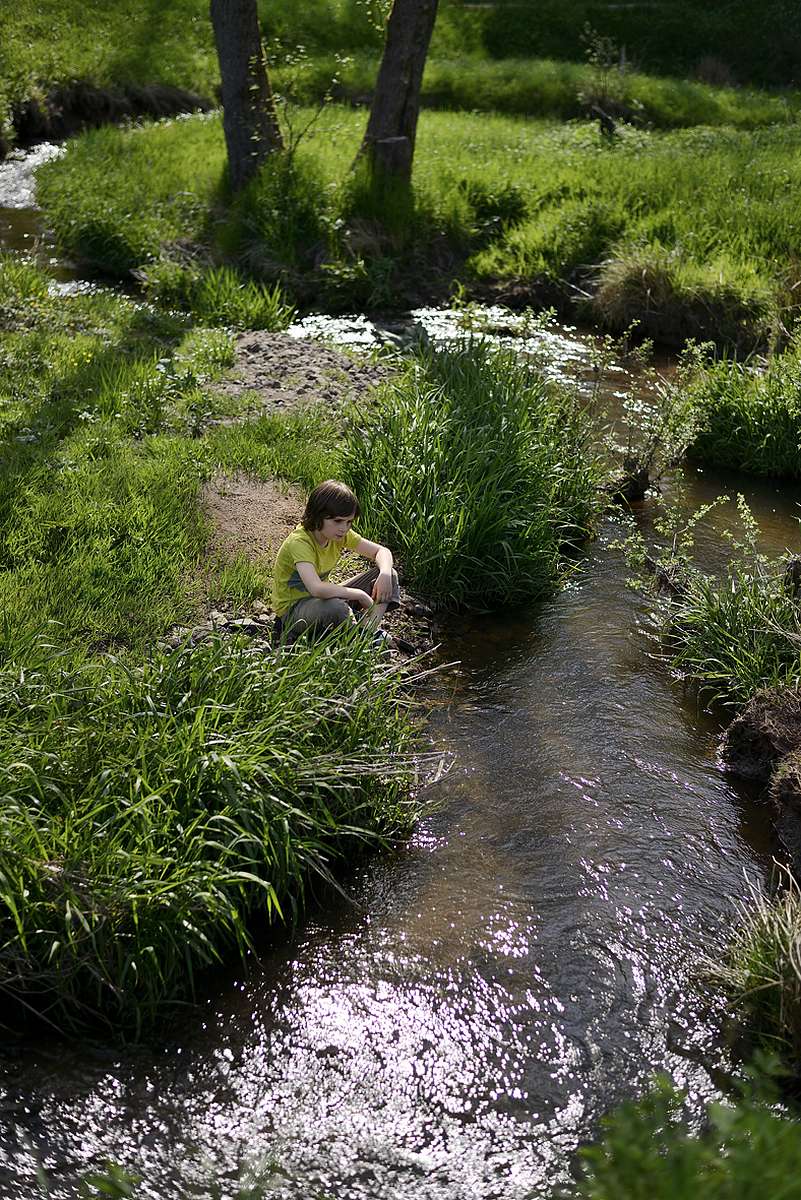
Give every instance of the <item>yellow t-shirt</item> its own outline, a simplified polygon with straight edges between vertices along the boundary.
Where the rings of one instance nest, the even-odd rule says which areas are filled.
[[[321,580],[325,580],[336,565],[345,549],[355,549],[362,537],[351,528],[341,541],[331,540],[324,546],[319,545],[312,534],[304,529],[302,525],[298,525],[282,544],[276,557],[273,574],[272,605],[276,615],[281,616],[297,601],[309,597],[309,592],[305,588],[296,569],[297,562],[307,562],[312,564]]]

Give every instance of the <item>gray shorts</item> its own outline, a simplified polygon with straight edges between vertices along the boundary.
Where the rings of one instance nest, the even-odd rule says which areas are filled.
[[[295,636],[305,629],[313,628],[318,632],[323,632],[352,619],[354,610],[345,598],[339,597],[324,599],[309,597],[298,601],[287,610],[281,619],[281,634]],[[369,595],[380,571],[376,565],[359,574],[343,582],[343,586],[359,589]],[[400,592],[397,574],[393,567],[391,597],[387,604],[387,611],[399,607],[400,601]]]

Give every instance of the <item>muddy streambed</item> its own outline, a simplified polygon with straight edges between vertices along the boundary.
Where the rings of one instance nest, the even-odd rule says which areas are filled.
[[[733,904],[769,872],[773,847],[768,817],[723,774],[716,760],[717,729],[649,654],[643,600],[624,586],[626,568],[612,542],[620,528],[609,518],[571,586],[539,608],[452,622],[445,632],[440,659],[460,662],[438,683],[430,730],[435,741],[455,754],[456,766],[430,793],[436,806],[401,853],[369,862],[347,883],[351,898],[309,918],[288,944],[261,952],[214,984],[199,1009],[189,1009],[176,1037],[157,1049],[62,1044],[50,1038],[1,1048],[0,1197],[37,1197],[36,1163],[48,1169],[53,1198],[74,1197],[79,1173],[109,1158],[144,1176],[139,1195],[167,1200],[196,1196],[234,1197],[239,1187],[259,1179],[268,1195],[291,1200],[514,1200],[547,1195],[567,1180],[571,1155],[596,1130],[600,1115],[664,1070],[688,1093],[691,1114],[718,1093],[729,1067],[726,1004],[697,970],[702,954],[718,956],[731,930]],[[667,483],[672,501],[689,511],[724,490],[745,492],[762,526],[767,551],[798,545],[798,490],[690,472]],[[556,369],[591,379],[589,346],[571,330],[559,331],[571,353],[552,348]],[[711,563],[720,551],[713,537],[700,545]],[[639,519],[648,525],[654,508],[646,501]],[[609,387],[626,387],[622,370]]]

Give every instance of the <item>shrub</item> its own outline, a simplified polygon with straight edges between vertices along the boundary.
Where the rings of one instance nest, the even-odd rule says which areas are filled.
[[[345,436],[343,472],[363,504],[365,531],[396,549],[414,586],[446,603],[484,608],[540,597],[553,587],[564,565],[564,551],[581,543],[591,532],[598,505],[598,468],[587,447],[590,426],[586,412],[575,396],[546,383],[536,371],[511,355],[476,344],[424,356],[399,384],[386,388],[374,408],[352,414]]]
[[[682,1098],[666,1080],[660,1080],[650,1095],[637,1103],[626,1103],[604,1120],[600,1142],[580,1152],[584,1172],[573,1200],[688,1200],[691,1196],[711,1200],[749,1200],[756,1195],[775,1200],[792,1200],[798,1193],[798,1180],[801,1169],[801,1141],[798,1123],[747,1097],[732,1104],[713,1104],[708,1109],[706,1127],[701,1134],[693,1134],[679,1119]]]

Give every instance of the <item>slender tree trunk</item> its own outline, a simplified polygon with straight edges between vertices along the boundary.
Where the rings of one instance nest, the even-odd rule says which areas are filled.
[[[283,149],[283,141],[265,63],[258,20],[256,0],[210,0],[210,9],[220,69],[222,88],[223,122],[231,185],[234,191],[241,189],[256,173],[259,167],[270,153]]]
[[[388,23],[386,42],[365,136],[359,154],[368,156],[375,175],[406,184],[410,183],[418,117],[420,91],[426,58],[437,11],[438,0],[395,0]]]

